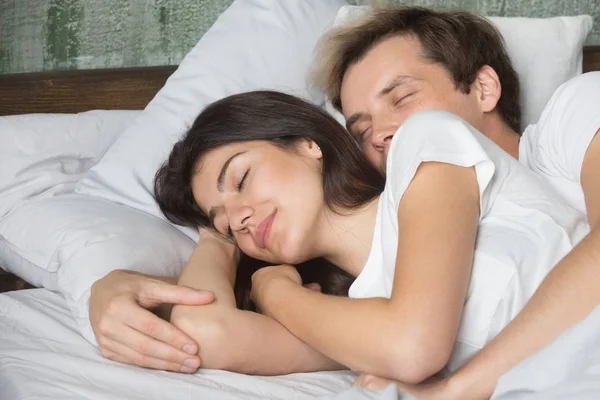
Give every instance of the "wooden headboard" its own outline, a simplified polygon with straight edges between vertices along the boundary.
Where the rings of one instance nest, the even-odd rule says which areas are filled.
[[[177,67],[173,66],[112,69],[86,70],[0,75],[0,115],[24,114],[29,113],[76,113],[96,109],[127,109],[132,110],[143,109],[159,90]]]
[[[583,54],[583,71],[585,72],[596,71],[600,71],[600,46],[590,46],[584,47]]]
[[[143,109],[163,85],[176,68],[176,66],[71,71],[42,73],[31,73],[7,75],[0,75],[0,115],[7,115],[33,113],[74,113],[96,109]],[[600,70],[600,46],[584,47],[583,72]]]

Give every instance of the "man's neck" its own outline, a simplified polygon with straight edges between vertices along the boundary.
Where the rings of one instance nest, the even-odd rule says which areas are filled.
[[[519,159],[519,149],[520,135],[508,126],[499,115],[494,115],[489,118],[482,130],[482,133],[515,159]]]

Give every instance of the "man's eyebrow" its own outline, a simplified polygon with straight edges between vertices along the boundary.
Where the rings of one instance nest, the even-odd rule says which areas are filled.
[[[349,117],[346,121],[346,129],[350,132],[351,132],[351,128],[353,124],[354,124],[364,116],[364,114],[359,112],[360,113],[356,113]]]
[[[377,97],[380,98],[388,94],[396,88],[402,85],[416,80],[414,77],[406,75],[401,75],[396,77],[385,87],[377,94]],[[364,113],[358,112],[349,117],[346,121],[346,129],[351,133],[351,126],[359,120],[364,117]]]
[[[223,192],[224,181],[227,173],[227,171],[231,162],[238,156],[245,153],[245,151],[243,151],[235,154],[230,157],[223,165],[219,174],[217,181],[217,188],[219,192]]]
[[[396,88],[402,85],[415,80],[413,77],[405,75],[400,75],[395,78],[385,87],[378,93],[377,97],[381,98],[382,97],[388,94]]]

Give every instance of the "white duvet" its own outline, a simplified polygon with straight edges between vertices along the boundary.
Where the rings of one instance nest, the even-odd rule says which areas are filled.
[[[354,373],[349,371],[296,374],[274,377],[251,376],[215,370],[202,370],[192,375],[150,370],[119,364],[103,358],[95,347],[83,338],[62,296],[44,288],[0,294],[0,400],[58,399],[63,400],[103,399],[152,400],[175,399],[179,400],[222,399],[275,399],[296,400],[323,397],[327,398],[350,387],[355,377]]]
[[[357,388],[350,388],[356,374],[350,371],[324,372],[271,377],[250,376],[222,371],[202,370],[193,375],[188,375],[143,369],[113,362],[106,359],[80,335],[78,327],[61,295],[44,288],[0,294],[0,400],[58,399],[62,400],[105,399],[151,400],[156,399],[215,399],[282,399],[291,400],[308,399],[363,400],[367,399],[390,400],[413,399],[389,386],[386,391],[378,392]],[[501,378],[493,400],[523,399],[532,400],[588,400],[600,398],[600,307],[585,320],[569,330],[551,344],[520,364]]]
[[[492,400],[585,400],[600,399],[600,305],[584,320],[568,330],[553,342],[519,364],[501,378],[498,383]]]

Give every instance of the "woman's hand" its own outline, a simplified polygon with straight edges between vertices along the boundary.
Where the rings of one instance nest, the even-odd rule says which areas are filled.
[[[419,384],[411,385],[365,373],[361,373],[354,382],[353,386],[359,386],[373,390],[382,390],[391,384],[395,384],[400,389],[414,396],[419,400],[452,400],[460,398],[463,399],[468,398],[468,396],[461,396],[451,392],[448,384],[448,380],[434,376]]]
[[[362,387],[373,390],[382,390],[386,388],[390,384],[397,384],[397,382],[389,379],[379,377],[371,374],[365,373],[361,373],[354,382],[353,385],[355,387]]]
[[[256,306],[262,314],[269,315],[269,292],[278,285],[282,283],[287,283],[291,282],[300,286],[302,286],[302,280],[298,272],[295,267],[288,265],[280,265],[278,266],[264,267],[255,272],[252,277],[252,282],[251,297]]]

